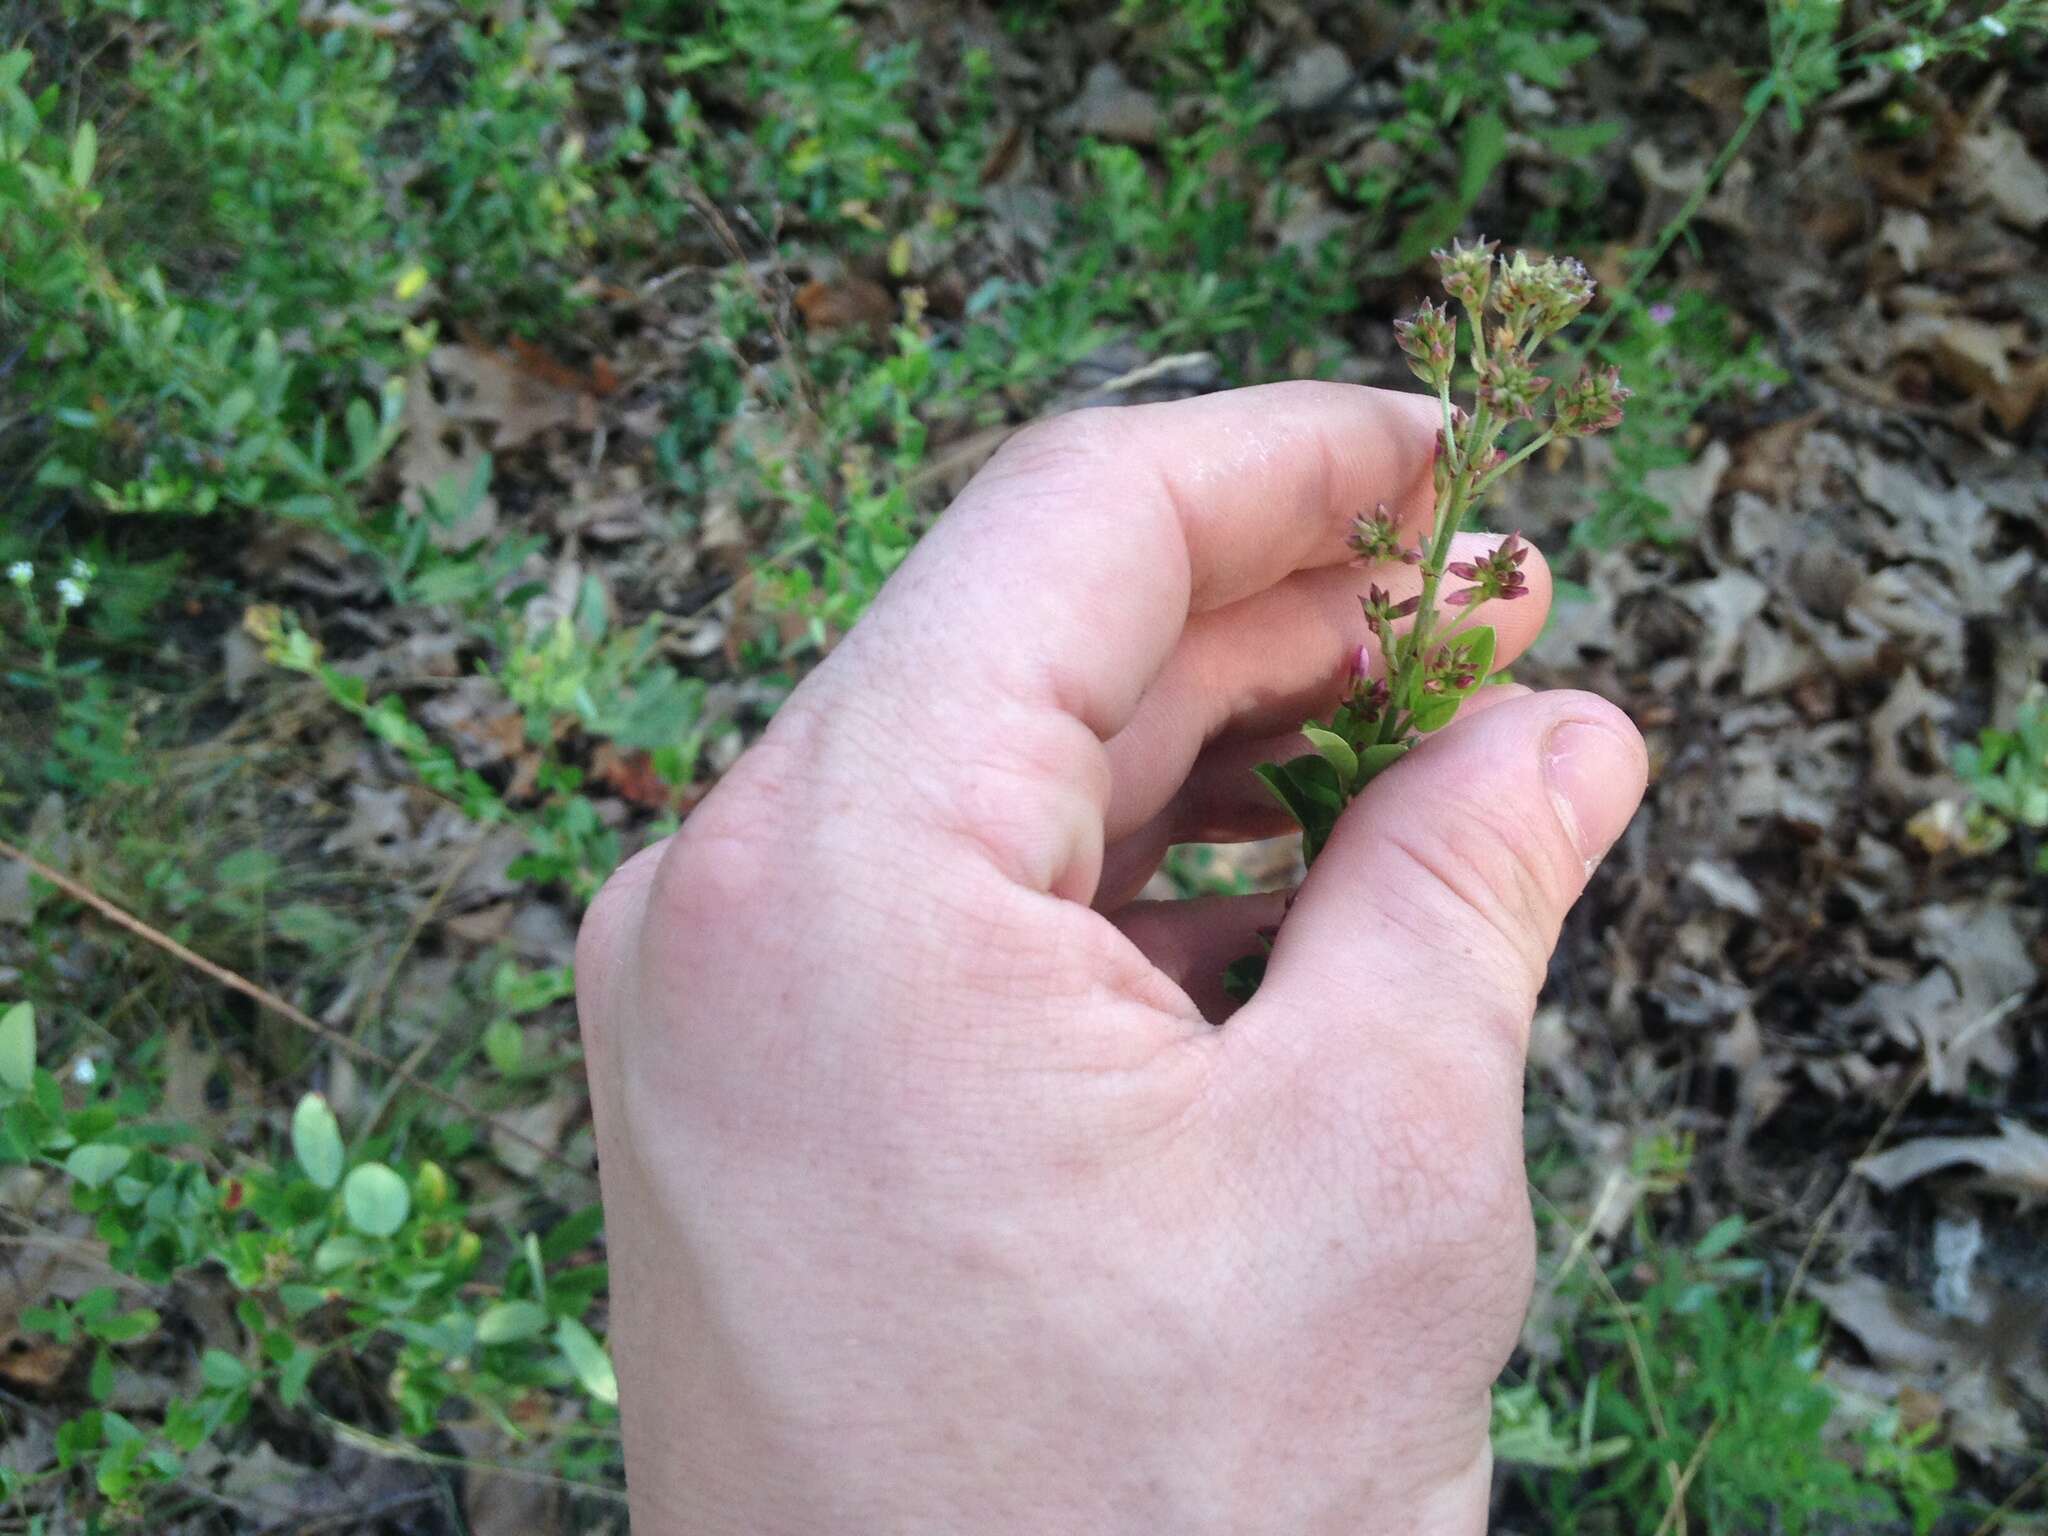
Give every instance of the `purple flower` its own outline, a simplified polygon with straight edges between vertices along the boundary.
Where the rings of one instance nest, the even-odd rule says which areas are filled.
[[[1665,302],[1660,302],[1651,306],[1648,312],[1649,319],[1655,324],[1661,326],[1669,325],[1676,317],[1677,311],[1675,305]]]

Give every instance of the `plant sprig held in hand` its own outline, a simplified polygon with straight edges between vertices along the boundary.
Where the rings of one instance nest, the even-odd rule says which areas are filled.
[[[1578,318],[1593,297],[1594,284],[1581,263],[1565,257],[1533,261],[1524,253],[1497,258],[1495,242],[1481,241],[1435,252],[1445,290],[1463,311],[1471,342],[1461,370],[1458,321],[1447,304],[1428,302],[1393,329],[1411,368],[1442,402],[1441,436],[1434,468],[1435,514],[1430,534],[1407,548],[1384,506],[1358,519],[1351,538],[1352,551],[1369,567],[1399,562],[1421,566],[1421,592],[1397,602],[1374,583],[1360,601],[1376,644],[1359,648],[1346,697],[1329,719],[1302,726],[1315,752],[1255,770],[1302,828],[1304,861],[1313,864],[1346,805],[1425,735],[1443,728],[1494,670],[1496,631],[1475,620],[1487,604],[1526,597],[1526,544],[1512,535],[1484,558],[1451,561],[1453,540],[1507,474],[1555,440],[1590,436],[1618,425],[1628,393],[1615,369],[1586,369],[1562,387],[1534,368],[1542,345]],[[1249,996],[1265,966],[1263,954],[1232,965],[1227,982],[1236,995]],[[1453,382],[1472,390],[1470,410],[1453,403]],[[1446,575],[1463,584],[1440,596]]]

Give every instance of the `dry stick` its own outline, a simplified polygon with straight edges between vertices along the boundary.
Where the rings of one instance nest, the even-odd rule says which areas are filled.
[[[404,960],[425,928],[447,899],[456,884],[478,860],[489,838],[479,835],[455,858],[427,900],[414,915],[374,988],[359,1009],[351,1033],[358,1039],[381,1015],[384,1000]]]
[[[546,1145],[420,1077],[344,1032],[321,1022],[294,1005],[236,972],[195,952],[67,876],[6,841],[0,839],[0,854],[16,861],[115,924],[351,1056],[377,1066],[438,1103],[533,1150],[548,1161],[588,1180],[592,1176]]]
[[[424,1466],[452,1469],[513,1479],[624,1504],[627,1494],[610,1486],[510,1464],[426,1451],[405,1442],[390,1440],[330,1416],[316,1413],[316,1417],[341,1441],[370,1454]]]
[[[784,326],[784,305],[769,295],[752,270],[748,255],[724,213],[694,180],[683,187],[684,196],[712,228],[719,241],[737,267],[741,280],[765,313],[777,348],[790,364],[793,379],[805,408],[814,419],[824,415],[806,361]],[[780,273],[780,248],[774,248],[774,260]],[[774,223],[779,232],[779,215]]]
[[[2005,1525],[2008,1516],[2016,1512],[2020,1500],[2048,1476],[2048,1461],[2038,1467],[2001,1502],[1971,1534],[1971,1536],[1990,1536]]]

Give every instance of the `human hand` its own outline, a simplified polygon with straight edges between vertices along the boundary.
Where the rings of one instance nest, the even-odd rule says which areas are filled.
[[[1365,628],[1355,595],[1415,577],[1346,564],[1351,517],[1383,501],[1411,529],[1428,520],[1437,401],[1347,386],[1301,383],[1059,418],[1023,432],[997,455],[676,836],[621,868],[586,917],[577,969],[611,1246],[612,1320],[636,1536],[738,1532],[1476,1532],[1489,1488],[1488,1390],[1518,1336],[1534,1264],[1519,1133],[1525,1032],[1561,919],[1642,795],[1644,748],[1623,714],[1589,695],[1493,689],[1376,782],[1346,814],[1287,915],[1260,992],[1221,1029],[1220,971],[1283,911],[1279,896],[1126,906],[1172,841],[1264,836],[1288,825],[1248,768],[1306,748],[1293,727],[1336,699]],[[1532,600],[1502,607],[1502,660],[1529,644],[1548,606],[1549,576],[1531,561]]]

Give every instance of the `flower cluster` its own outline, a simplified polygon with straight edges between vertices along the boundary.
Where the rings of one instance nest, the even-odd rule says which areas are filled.
[[[1446,606],[1463,607],[1492,599],[1511,600],[1527,596],[1528,590],[1523,570],[1530,548],[1516,535],[1511,535],[1491,552],[1473,561],[1448,563],[1446,573],[1472,584],[1445,596]]]
[[[56,580],[53,587],[60,610],[68,611],[81,607],[87,599],[97,570],[88,562],[80,558],[71,561],[66,574]],[[27,597],[35,579],[35,566],[28,560],[20,559],[12,562],[5,568],[8,582]]]
[[[1444,727],[1494,670],[1495,632],[1476,620],[1486,604],[1526,598],[1529,545],[1512,535],[1486,553],[1452,560],[1453,541],[1506,474],[1551,443],[1588,436],[1616,426],[1629,393],[1613,369],[1587,369],[1561,384],[1537,366],[1539,348],[1587,309],[1595,288],[1583,265],[1566,258],[1499,257],[1493,242],[1479,241],[1436,253],[1446,293],[1460,310],[1432,301],[1395,326],[1395,340],[1413,372],[1438,398],[1442,419],[1431,526],[1408,534],[1383,505],[1355,519],[1348,548],[1373,573],[1360,604],[1370,640],[1350,655],[1344,699],[1329,718],[1302,727],[1313,753],[1256,770],[1303,828],[1304,859],[1313,861],[1348,802],[1427,734]],[[1255,985],[1259,956],[1231,972],[1242,985]],[[1453,384],[1471,381],[1471,409],[1453,402]]]
[[[1421,547],[1404,547],[1398,525],[1383,502],[1369,515],[1362,514],[1355,520],[1349,542],[1350,549],[1360,561],[1368,565],[1390,564],[1396,561],[1412,565],[1420,563],[1423,553]]]

